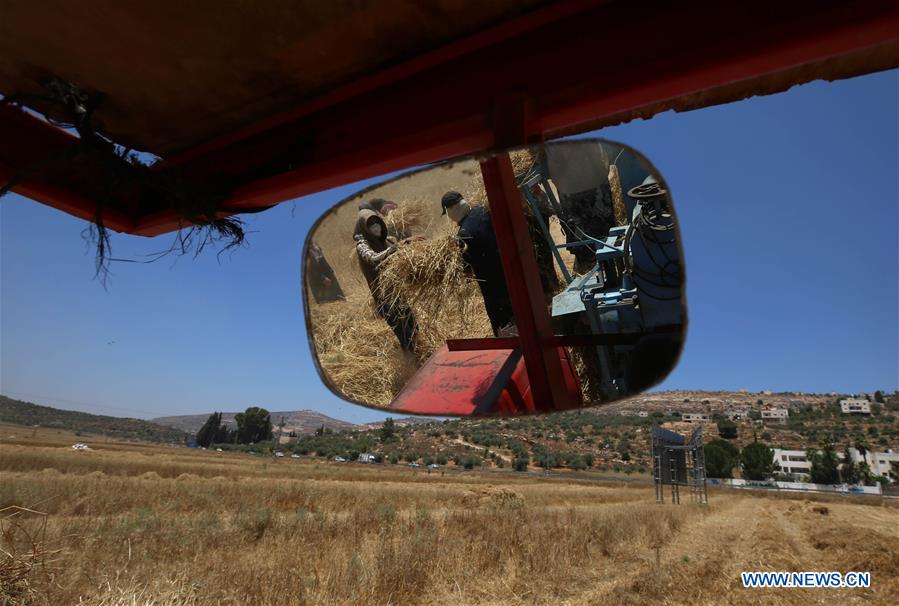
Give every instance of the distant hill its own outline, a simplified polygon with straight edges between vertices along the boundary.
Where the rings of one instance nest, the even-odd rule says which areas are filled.
[[[171,427],[140,419],[105,416],[44,406],[0,396],[0,422],[28,426],[37,426],[107,436],[127,440],[137,440],[166,443],[183,443],[186,437],[185,433]]]
[[[310,410],[302,410],[298,411],[274,411],[270,412],[272,422],[276,429],[281,417],[285,419],[284,432],[293,431],[300,435],[314,432],[323,426],[334,431],[347,430],[357,428],[354,424],[329,417],[329,416]],[[208,413],[192,415],[169,416],[154,418],[152,422],[174,428],[189,433],[196,433],[208,418],[212,411]],[[233,427],[235,423],[234,418],[237,412],[222,412],[222,422]]]

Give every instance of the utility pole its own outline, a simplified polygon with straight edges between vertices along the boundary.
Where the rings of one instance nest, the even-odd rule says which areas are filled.
[[[279,428],[278,435],[275,447],[272,450],[273,458],[276,458],[275,453],[280,447],[281,441],[281,437],[283,432],[283,428],[285,424],[285,419],[283,415],[282,415],[279,422],[278,427]]]

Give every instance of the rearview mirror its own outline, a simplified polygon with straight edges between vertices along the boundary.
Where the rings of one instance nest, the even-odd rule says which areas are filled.
[[[404,413],[443,415],[519,415],[602,404],[636,394],[659,382],[674,368],[684,340],[686,317],[681,241],[670,193],[662,178],[639,152],[621,144],[597,140],[580,140],[533,146],[490,156],[446,162],[378,184],[344,200],[317,221],[305,241],[301,280],[308,333],[319,373],[332,392],[355,403]],[[552,390],[538,390],[535,381],[543,381],[555,372]],[[511,270],[518,280],[505,280]]]

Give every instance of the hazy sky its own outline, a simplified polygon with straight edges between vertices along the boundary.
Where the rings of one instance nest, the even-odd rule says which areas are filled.
[[[892,71],[834,83],[812,83],[785,93],[682,114],[671,113],[591,133],[635,146],[652,160],[671,188],[681,224],[686,260],[690,324],[684,356],[662,388],[830,391],[851,392],[898,388],[899,247],[899,72]],[[0,393],[42,404],[120,416],[147,417],[240,409],[256,404],[275,410],[309,408],[356,423],[383,419],[385,414],[342,402],[321,385],[311,362],[301,307],[299,277],[301,244],[312,221],[336,202],[372,180],[292,201],[248,218],[250,246],[217,260],[215,253],[146,265],[116,263],[107,292],[93,277],[93,252],[80,238],[85,222],[13,194],[0,201]],[[134,258],[169,246],[171,235],[152,239],[113,235],[114,256]]]

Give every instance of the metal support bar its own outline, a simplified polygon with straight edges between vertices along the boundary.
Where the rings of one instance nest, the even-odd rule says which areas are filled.
[[[481,162],[480,166],[491,213],[492,221],[519,334],[518,338],[535,404],[542,410],[563,409],[569,408],[568,395],[558,352],[551,343],[553,335],[549,314],[546,308],[535,256],[525,217],[521,207],[521,195],[516,185],[512,165],[507,153],[501,153]]]
[[[526,188],[522,188],[522,191],[544,236],[549,244],[553,244],[552,236],[539,208],[539,205],[534,198],[532,193]],[[560,254],[558,245],[552,245],[551,250],[562,273],[566,284],[571,283],[572,277]]]
[[[585,347],[619,345],[632,345],[649,335],[678,335],[682,332],[678,326],[670,327],[662,326],[651,331],[635,333],[614,333],[563,335],[554,335],[545,340],[551,347]],[[496,338],[447,339],[446,343],[449,351],[510,350],[520,348],[520,337],[500,337]]]

